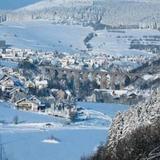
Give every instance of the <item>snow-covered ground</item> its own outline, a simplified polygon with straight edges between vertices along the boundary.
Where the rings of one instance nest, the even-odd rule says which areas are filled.
[[[89,117],[86,119],[82,119],[74,123],[69,124],[68,120],[45,115],[36,113],[27,112],[19,111],[12,108],[8,103],[0,102],[0,134],[5,150],[7,157],[18,160],[33,160],[37,159],[42,160],[52,160],[53,158],[57,160],[79,160],[81,156],[90,154],[90,153],[94,152],[98,144],[105,141],[107,134],[107,130],[111,123],[112,117],[119,111],[123,111],[129,108],[128,106],[112,104],[83,103],[78,103],[78,106],[83,107],[84,113]],[[16,116],[18,117],[18,124],[14,124],[13,122]],[[54,138],[50,139],[50,137],[56,137]]]
[[[28,22],[18,23],[14,22],[6,22],[0,25],[0,39],[2,39],[6,40],[7,44],[14,46],[12,47],[25,48],[29,48],[48,51],[56,50],[64,52],[75,52],[79,50],[83,50],[87,48],[86,47],[83,42],[88,33],[92,31],[92,28],[88,27],[77,26],[67,25],[56,25],[49,21],[32,21]]]
[[[47,9],[59,6],[63,6],[72,7],[73,5],[76,6],[89,6],[93,4],[93,0],[77,0],[79,1],[75,0],[43,0],[39,2],[25,7],[23,8],[18,9],[18,11],[33,11],[38,10]]]
[[[89,42],[93,48],[92,54],[96,54],[103,53],[110,55],[118,56],[125,55],[136,55],[151,56],[152,54],[146,51],[133,50],[129,49],[130,47],[130,42],[135,39],[141,40],[143,43],[152,44],[160,44],[159,35],[160,37],[160,32],[153,30],[146,29],[142,30],[138,29],[118,30],[108,30],[110,31],[104,30],[95,31],[90,27],[86,27],[75,25],[54,24],[50,21],[40,20],[36,20],[32,21],[26,22],[19,23],[21,22],[5,22],[0,25],[0,39],[6,40],[7,44],[14,47],[23,48],[30,48],[40,50],[51,51],[55,50],[63,52],[69,52],[75,53],[81,50],[85,50],[87,49],[84,43],[84,40],[89,33],[93,32],[98,35],[94,37]],[[158,36],[156,40],[154,41],[152,36]]]
[[[137,39],[143,41],[144,45],[145,43],[152,44],[160,44],[160,40],[153,41],[153,38],[149,38],[151,39],[151,41],[145,40],[150,37],[147,36],[160,36],[160,32],[156,30],[143,29],[118,29],[116,30],[110,30],[108,31],[104,30],[96,31],[97,36],[94,37],[90,42],[90,43],[93,48],[93,52],[96,53],[101,53],[99,52],[106,53],[107,51],[107,54],[118,56],[125,55],[123,56],[137,55],[150,56],[150,53],[149,53],[145,51],[134,50],[129,49],[130,47],[130,42],[135,39]]]

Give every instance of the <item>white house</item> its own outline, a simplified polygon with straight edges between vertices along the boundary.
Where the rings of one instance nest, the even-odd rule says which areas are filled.
[[[48,86],[48,81],[46,80],[35,80],[35,86],[39,89],[47,88]]]

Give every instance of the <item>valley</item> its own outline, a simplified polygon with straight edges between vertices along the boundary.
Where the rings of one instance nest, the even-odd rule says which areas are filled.
[[[137,138],[136,131],[140,129],[140,134],[145,144],[147,131],[152,135],[159,135],[158,130],[154,125],[158,116],[160,73],[160,4],[158,0],[45,0],[33,0],[25,1],[20,3],[16,0],[14,4],[8,1],[4,2],[0,2],[0,160],[77,160],[91,160],[95,158],[98,160],[103,160],[107,157],[110,160],[114,160],[114,156],[120,160],[129,160],[124,158],[121,159],[121,155],[136,156],[132,149],[135,144],[133,140]],[[146,149],[142,142],[143,149],[139,150],[135,147],[139,157],[145,156],[148,151],[143,154],[138,152]],[[153,149],[155,144],[151,146],[148,141],[155,138],[147,138],[148,147]],[[127,142],[125,146],[118,142]],[[121,148],[123,148],[123,154],[121,154]],[[136,136],[132,138],[132,133]],[[156,144],[160,142],[156,139]]]

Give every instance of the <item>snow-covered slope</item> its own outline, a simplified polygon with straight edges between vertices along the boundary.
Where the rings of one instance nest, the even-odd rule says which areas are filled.
[[[43,0],[39,2],[25,7],[18,10],[26,10],[31,11],[44,9],[44,8],[46,9],[54,7],[59,6],[59,7],[66,6],[70,7],[76,5],[91,5],[93,4],[93,0]]]
[[[158,19],[160,4],[158,0],[149,1],[151,0],[42,0],[42,1],[19,9],[7,15],[7,20],[18,21],[36,19],[48,19],[52,20],[56,23],[66,23],[87,24],[98,23],[100,22],[104,24],[113,26],[126,25],[138,25],[143,22],[143,23],[147,23],[147,25],[152,25],[153,22],[149,22],[154,18],[157,23],[159,23],[159,17]],[[144,18],[148,20],[144,22],[143,21]]]
[[[20,11],[33,11],[38,10],[47,9],[55,7],[67,7],[84,6],[91,6],[95,4],[99,4],[103,3],[103,5],[106,5],[108,3],[118,3],[116,4],[121,3],[119,4],[123,5],[123,3],[132,2],[139,3],[143,2],[142,3],[146,2],[151,4],[154,3],[160,3],[160,1],[158,0],[41,0],[41,1],[24,7],[17,10]]]
[[[66,25],[55,25],[53,24],[49,21],[32,21],[30,22],[17,23],[13,22],[7,22],[3,23],[0,27],[0,39],[5,39],[8,45],[9,44],[13,46],[13,47],[24,48],[30,48],[38,50],[51,51],[56,50],[62,52],[66,52],[73,53],[78,52],[81,50],[85,50],[86,48],[83,41],[88,34],[88,33],[92,32],[92,28],[90,27],[75,26],[71,25],[70,26]]]
[[[103,12],[101,8],[93,7],[94,6],[93,3],[94,0],[42,0],[42,1],[19,9],[8,13],[7,16],[7,21],[25,21],[35,19],[46,19],[53,20],[55,24],[56,23],[67,23],[72,24],[70,23],[82,24],[87,23],[87,24],[91,22],[96,22],[100,20],[102,15],[103,15]]]
[[[154,56],[148,51],[131,50],[130,47],[131,42],[135,39],[140,40],[141,43],[150,45],[152,44],[156,45],[160,45],[160,39],[153,39],[153,37],[160,37],[160,32],[155,30],[148,30],[146,29],[142,30],[138,30],[134,29],[109,31],[105,30],[94,31],[91,27],[85,27],[77,25],[70,25],[54,24],[50,21],[39,20],[39,21],[35,20],[33,21],[20,23],[12,22],[5,22],[0,25],[0,39],[6,39],[7,44],[17,48],[30,48],[35,50],[50,51],[55,51],[73,53],[78,53],[84,50],[88,50],[86,44],[85,46],[84,40],[91,32],[97,35],[88,42],[91,46],[93,50],[89,52],[97,55],[101,53],[116,56],[123,56],[132,55],[137,56],[142,55],[148,57]],[[132,65],[137,67],[137,63],[134,62],[127,65]],[[6,62],[1,62],[0,60],[0,65],[6,66]],[[12,64],[13,68],[17,64]]]
[[[0,0],[0,9],[7,10],[9,9],[10,10],[16,9],[24,7],[28,5],[34,4],[34,3],[42,1],[43,0]],[[118,1],[133,1],[142,2],[157,3],[160,1],[158,0],[115,0]],[[61,0],[60,1],[56,0],[54,1],[57,2],[59,5],[61,2]],[[83,2],[83,0],[82,0],[78,0],[76,1]],[[65,3],[69,1],[70,0],[66,1],[65,2]],[[77,0],[72,0],[75,1]],[[108,1],[110,0],[105,0]],[[87,0],[89,1],[91,0]]]
[[[142,160],[143,159],[152,160],[150,159],[155,160],[160,158],[159,154],[158,153],[156,158],[156,154],[157,145],[159,149],[160,140],[159,142],[160,128],[159,129],[160,116],[160,90],[158,88],[157,91],[153,94],[152,94],[150,98],[144,102],[139,103],[138,105],[130,109],[126,112],[117,114],[117,115],[114,120],[112,126],[110,130],[110,135],[108,147],[108,152],[112,158],[109,159],[121,159],[126,160],[131,159],[135,160],[136,159]]]
[[[6,13],[6,21],[27,21],[40,19],[51,20],[55,23],[66,24],[70,24],[91,25],[97,28],[101,26],[100,24],[104,24],[108,26],[117,27],[121,26],[129,28],[129,27],[134,28],[140,27],[147,28],[153,28],[156,23],[157,28],[160,28],[160,10],[159,12],[160,5],[160,1],[156,0],[151,1],[149,0],[43,0],[41,1],[22,8]]]

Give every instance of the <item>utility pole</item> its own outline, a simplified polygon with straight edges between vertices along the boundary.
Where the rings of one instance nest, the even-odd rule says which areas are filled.
[[[16,140],[5,142],[2,141],[2,137],[0,133],[0,160],[9,160],[6,153],[5,148],[4,146],[9,144],[12,143],[17,142],[17,140]]]
[[[0,136],[0,160],[3,160],[3,146],[1,138],[1,134]]]
[[[9,157],[8,159],[7,154],[5,149],[5,145],[6,145],[17,142],[17,140],[10,141],[4,142],[2,141],[2,137],[0,133],[0,160],[9,160]]]
[[[4,143],[2,142],[2,138],[0,134],[0,160],[7,160],[6,157],[6,156],[4,148]]]

